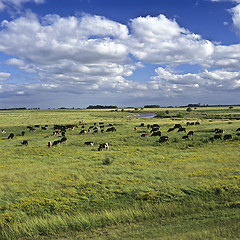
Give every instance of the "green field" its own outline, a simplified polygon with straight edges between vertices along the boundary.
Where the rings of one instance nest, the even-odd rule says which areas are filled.
[[[186,108],[152,109],[86,110],[75,109],[69,110],[42,110],[0,111],[0,128],[7,132],[0,134],[0,239],[240,239],[240,137],[236,131],[240,126],[240,107],[227,108],[200,107],[188,112]],[[56,146],[48,147],[48,142],[62,139],[61,135],[53,135],[53,125],[77,125],[75,129],[68,128],[65,135],[68,141]],[[159,136],[151,136],[148,124],[159,124],[162,135],[170,137],[168,142],[160,143]],[[215,128],[224,129],[223,135],[232,134],[232,140],[212,140]],[[100,127],[100,122],[104,122],[104,132],[79,134],[83,125],[85,130],[91,126]],[[176,124],[180,124],[188,131],[193,131],[194,135],[186,139],[181,139],[187,133],[178,131],[166,132]],[[160,118],[135,118],[134,116],[143,112],[155,112]],[[109,150],[98,151],[99,144],[109,142]],[[112,124],[117,131],[107,132],[108,124]],[[199,122],[201,125],[187,125],[187,122]],[[24,140],[28,140],[28,147],[21,144]],[[84,145],[88,141],[92,141],[94,146]],[[13,139],[8,139],[9,133],[14,133]],[[29,131],[28,126],[34,127],[36,131]],[[47,124],[47,130],[40,129]],[[140,137],[147,132],[148,137]],[[24,136],[20,136],[22,131],[26,132]]]

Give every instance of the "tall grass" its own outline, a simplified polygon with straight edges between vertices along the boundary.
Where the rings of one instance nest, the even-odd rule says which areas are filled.
[[[212,217],[216,222],[224,211],[232,212],[226,221],[233,222],[239,217],[240,199],[240,177],[239,151],[240,139],[236,134],[236,130],[239,126],[239,120],[213,119],[199,119],[196,111],[204,111],[199,109],[193,111],[185,119],[165,118],[141,119],[130,117],[135,115],[134,111],[55,110],[21,111],[0,111],[0,124],[2,129],[6,129],[7,133],[0,138],[0,207],[0,219],[1,239],[15,239],[23,237],[34,238],[38,236],[57,234],[70,231],[85,231],[107,226],[129,223],[147,222],[156,219],[171,221],[186,216],[191,216],[195,219],[204,217],[208,211],[214,213]],[[53,124],[76,124],[79,128],[66,131],[67,142],[59,146],[48,148],[46,143],[62,138],[53,134]],[[104,121],[106,130],[109,123],[113,124],[118,131],[92,134],[79,135],[81,127],[80,123],[84,123],[85,128]],[[159,137],[150,137],[150,130],[145,126],[158,122],[162,135],[169,135],[169,141],[165,143],[159,143]],[[194,131],[194,137],[183,141],[182,136],[187,133],[167,132],[176,123],[180,123],[189,130]],[[214,134],[214,128],[223,128],[226,134],[233,134],[233,141],[217,140],[213,142],[209,140]],[[203,109],[207,115],[213,112],[224,115],[229,109],[211,109]],[[50,125],[46,131],[36,127],[36,132],[31,132],[25,127],[37,125]],[[110,147],[109,151],[98,151],[98,144],[108,142]],[[193,121],[199,121],[201,125],[185,126],[188,120]],[[94,147],[84,145],[84,141],[94,141]],[[6,139],[11,131],[16,135],[13,139]],[[228,234],[232,236],[237,233],[234,227]],[[28,147],[21,144],[22,140],[28,140]],[[239,114],[239,109],[231,109],[235,114]],[[140,137],[142,133],[148,133],[149,137]],[[178,113],[179,109],[169,109],[170,115],[173,110]],[[23,130],[27,132],[25,136],[20,135]],[[199,230],[199,236],[205,235]],[[144,127],[140,127],[140,123],[144,123]],[[231,217],[233,210],[236,214]],[[166,231],[171,231],[167,226]],[[134,130],[135,125],[138,129]]]

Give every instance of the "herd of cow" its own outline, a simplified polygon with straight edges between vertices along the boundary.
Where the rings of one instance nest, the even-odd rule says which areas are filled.
[[[48,147],[52,147],[55,146],[60,145],[67,142],[66,131],[70,129],[70,130],[74,130],[79,127],[77,126],[79,125],[54,125],[53,127],[53,131],[52,136],[59,136],[61,137],[60,141],[59,139],[52,142],[50,140],[47,144]],[[85,129],[85,125],[80,122],[79,124],[81,127],[79,134],[82,135],[87,134],[91,134],[89,133],[95,134],[99,132],[103,133],[105,132],[104,127],[104,122],[99,122],[98,125],[95,123],[87,129]],[[35,132],[37,129],[46,130],[48,129],[48,125],[43,126],[37,125],[33,125],[35,126],[27,126],[27,129],[31,132]],[[101,143],[98,148],[98,152],[104,150],[102,149],[109,150],[109,144],[107,143]],[[106,132],[115,132],[116,128],[111,124],[107,124],[107,127]],[[15,136],[15,134],[14,133],[10,133],[7,138],[12,140]],[[92,146],[95,144],[91,141],[86,141],[88,142],[83,143],[88,146]],[[22,145],[28,146],[28,140],[24,140],[21,142],[21,146]],[[18,136],[25,136],[26,131],[22,131]],[[2,129],[2,134],[6,134],[7,133],[6,129]]]
[[[153,125],[148,124],[147,127],[150,131],[151,135],[149,136],[160,136],[159,142],[162,143],[166,142],[169,140],[168,136],[161,136],[162,134],[160,130],[159,131],[160,127],[159,124],[151,124]],[[223,129],[215,128],[215,129],[213,132],[215,133],[213,137],[210,137],[211,142],[212,141],[220,139],[221,140],[233,140],[233,136],[231,134],[227,134],[223,135],[224,134],[224,130]],[[181,124],[175,124],[174,127],[168,129],[167,132],[171,132],[177,129],[177,132],[185,132],[186,134],[186,129],[184,126],[183,128]],[[190,130],[192,131],[188,131],[186,135],[182,136],[182,139],[189,139],[190,135],[193,139],[194,131]],[[200,125],[200,123],[198,122],[187,122],[186,124],[187,126],[194,125]],[[141,134],[141,137],[148,137],[149,135],[149,133],[145,133]],[[236,129],[237,134],[235,135],[240,136],[240,128]],[[144,123],[141,123],[139,127],[143,127],[145,126]],[[138,126],[134,128],[135,131],[138,130]]]
[[[79,125],[53,125],[53,131],[52,135],[55,136],[61,137],[61,139],[56,140],[52,142],[50,141],[47,143],[48,147],[52,147],[55,146],[60,145],[67,142],[66,131],[69,130],[73,130],[79,127],[81,128],[79,135],[91,134],[95,134],[99,132],[103,133],[106,132],[113,132],[117,131],[113,124],[106,124],[107,128],[105,132],[104,126],[104,122],[95,123],[87,128],[86,128],[84,124],[80,122]],[[161,143],[168,142],[170,138],[166,135],[162,136],[160,129],[160,124],[146,124],[142,123],[138,126],[134,127],[135,132],[140,128],[147,126],[148,132],[143,133],[139,136],[141,137],[156,136],[160,137],[158,141]],[[190,136],[193,140],[194,131],[187,131],[185,127],[180,124],[176,124],[172,127],[167,130],[168,133],[174,131],[187,133],[181,138],[188,140]],[[215,128],[213,137],[209,137],[211,141],[218,140],[232,140],[233,136],[230,134],[224,134],[224,129]],[[48,129],[48,125],[43,126],[37,125],[33,126],[27,126],[27,128],[31,133],[39,129],[43,130],[43,131]],[[109,150],[109,143],[101,143],[98,148],[98,151],[102,151],[104,149]],[[187,122],[185,126],[196,125],[200,125],[200,122]],[[88,141],[83,143],[88,146],[92,146],[94,145],[93,141]],[[7,139],[14,139],[14,133],[10,133]],[[20,144],[27,146],[29,141],[23,140]],[[240,137],[240,127],[236,131],[236,135]],[[25,131],[20,132],[20,136],[25,136]],[[2,134],[6,134],[8,132],[4,129],[2,129]]]

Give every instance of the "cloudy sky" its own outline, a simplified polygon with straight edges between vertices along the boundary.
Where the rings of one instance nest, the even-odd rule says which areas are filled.
[[[157,104],[161,106],[178,106],[190,103],[213,104],[240,104],[240,0],[98,0],[0,0],[0,108],[23,107],[57,108],[62,107],[85,107],[98,104],[105,105],[116,105],[120,107],[138,107],[150,104]]]

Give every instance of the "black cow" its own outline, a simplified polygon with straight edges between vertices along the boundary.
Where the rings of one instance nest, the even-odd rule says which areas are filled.
[[[179,128],[177,132],[186,132],[186,128]]]
[[[175,124],[174,129],[178,128],[182,128],[181,124]]]
[[[239,128],[237,129],[236,130],[236,131],[240,131],[240,128]]]
[[[67,138],[66,137],[62,137],[60,141],[62,143],[63,143],[67,142]]]
[[[187,134],[187,136],[191,136],[189,135],[193,136],[194,132],[193,131],[189,131]]]
[[[195,122],[195,125],[200,125],[200,122]]]
[[[175,130],[175,128],[169,128],[167,132],[170,132]]]
[[[221,140],[222,138],[222,136],[220,135],[214,135],[213,139],[214,137],[214,140]]]
[[[112,128],[109,128],[105,131],[108,132],[112,132],[116,131],[116,128],[114,127],[110,127]]]
[[[85,145],[89,146],[93,146],[95,144],[91,141],[88,141],[84,143]]]
[[[232,135],[231,134],[227,134],[223,136],[225,137],[222,139],[227,140],[232,140]]]
[[[14,135],[15,134],[11,133],[10,134],[8,137],[8,139],[13,139]]]
[[[21,136],[24,136],[25,135],[25,131],[22,131],[21,134]]]
[[[217,134],[223,134],[225,132],[223,131],[225,130],[216,128],[214,132]]]
[[[28,146],[28,142],[29,141],[25,140],[20,144],[27,146]]]
[[[188,135],[185,135],[181,138],[184,139],[188,139]]]
[[[57,140],[53,142],[52,145],[53,146],[60,145],[61,144],[61,140]]]
[[[87,131],[83,129],[78,133],[82,135],[83,135],[87,133]]]
[[[153,136],[161,136],[161,131],[157,131],[155,132],[154,132],[150,135]]]
[[[144,127],[144,123],[142,123],[141,122],[140,127]]]
[[[102,151],[104,149],[109,150],[109,144],[107,143],[103,143],[99,145],[98,151]]]
[[[168,136],[161,136],[159,140],[160,143],[163,143],[168,141],[168,139],[169,141]]]
[[[154,132],[159,131],[159,127],[155,127],[151,129],[150,133]]]

